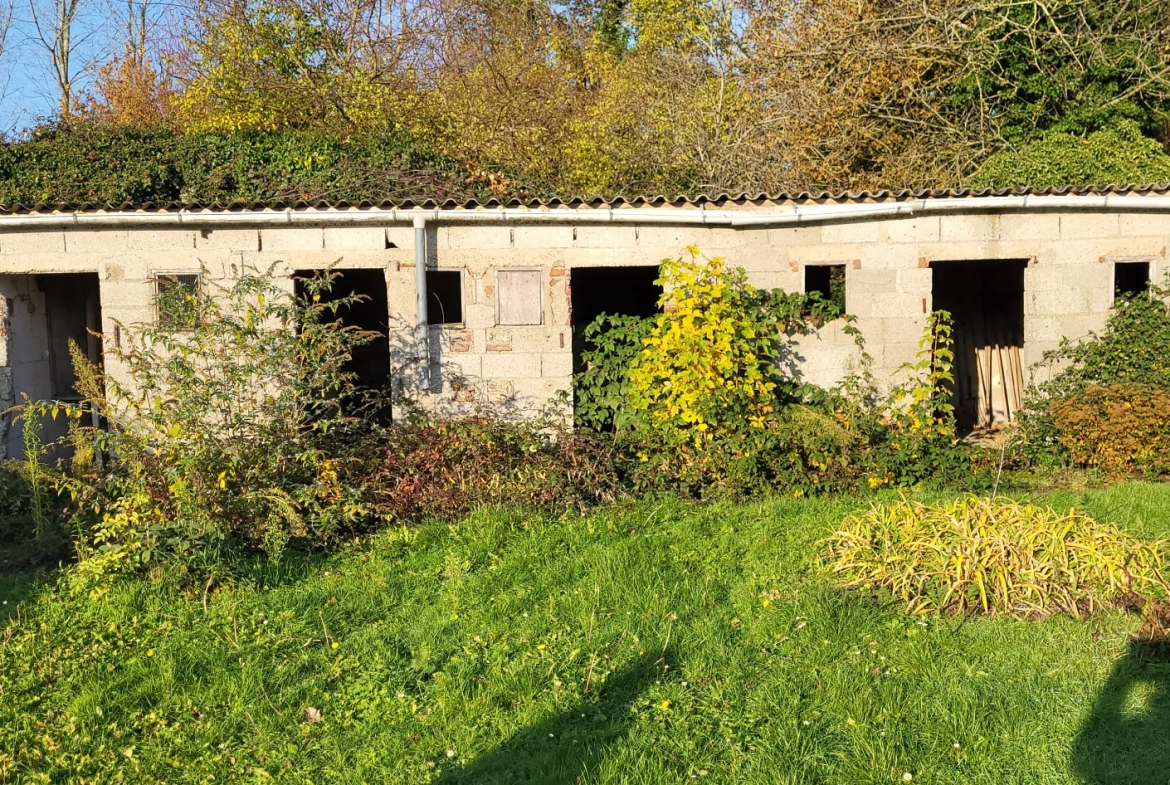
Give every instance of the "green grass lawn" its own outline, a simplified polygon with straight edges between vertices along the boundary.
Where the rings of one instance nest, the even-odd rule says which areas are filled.
[[[697,508],[670,501],[630,504],[582,519],[544,520],[504,511],[484,511],[457,525],[388,532],[325,559],[256,565],[252,574],[213,584],[204,604],[204,585],[179,588],[125,580],[104,597],[72,596],[19,576],[0,579],[7,621],[0,635],[0,782],[574,783],[901,783],[1146,783],[1170,781],[1170,667],[1131,652],[1128,637],[1139,621],[1109,612],[1084,623],[1058,617],[1041,623],[981,619],[913,618],[872,598],[835,591],[817,564],[818,541],[862,500],[795,500]],[[1170,535],[1170,486],[1132,484],[1101,491],[1055,493],[1045,498],[1062,507],[1074,505],[1144,536]],[[306,721],[306,706],[321,710],[320,722]]]

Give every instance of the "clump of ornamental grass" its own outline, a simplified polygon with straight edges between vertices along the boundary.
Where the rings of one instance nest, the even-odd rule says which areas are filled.
[[[1064,612],[1078,619],[1102,607],[1115,605],[1124,593],[1165,601],[1170,590],[1163,576],[1170,547],[1166,541],[1142,541],[1072,509],[1066,513],[1003,499],[969,496],[941,504],[925,504],[904,499],[894,504],[873,506],[867,513],[847,517],[829,541],[827,563],[844,587],[888,592],[904,602],[911,613],[981,614],[1033,619]]]

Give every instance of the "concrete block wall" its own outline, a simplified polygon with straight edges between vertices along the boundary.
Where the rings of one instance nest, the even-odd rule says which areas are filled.
[[[440,219],[428,227],[428,266],[463,272],[463,323],[431,328],[432,387],[418,398],[422,406],[445,416],[486,408],[528,415],[544,407],[550,398],[571,391],[572,351],[571,285],[575,268],[655,264],[692,246],[744,269],[756,286],[800,291],[809,265],[842,264],[846,271],[847,308],[864,336],[877,381],[890,384],[898,367],[913,359],[931,305],[932,265],[961,260],[1026,259],[1024,366],[1031,366],[1064,337],[1078,338],[1102,327],[1112,303],[1114,263],[1147,260],[1156,279],[1165,274],[1170,215],[1122,210],[997,212],[969,211],[781,227],[730,227],[609,224],[444,224]],[[109,347],[116,328],[153,320],[154,275],[205,270],[210,279],[227,283],[249,271],[268,272],[287,282],[291,271],[331,267],[381,269],[386,279],[393,368],[404,390],[410,391],[420,365],[413,330],[415,315],[413,228],[401,223],[383,226],[168,229],[153,227],[102,230],[0,231],[0,307],[6,330],[0,342],[0,405],[19,392],[19,378],[36,378],[37,330],[20,315],[17,298],[33,273],[96,271],[100,277],[104,338]],[[796,340],[794,360],[802,377],[824,386],[839,381],[860,356],[852,338],[835,322]],[[541,271],[541,324],[519,326],[497,325],[496,271],[517,266]],[[790,205],[749,204],[725,209],[787,209]],[[695,208],[645,207],[656,212]]]

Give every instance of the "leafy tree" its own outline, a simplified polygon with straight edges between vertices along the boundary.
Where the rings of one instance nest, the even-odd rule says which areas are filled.
[[[972,16],[967,44],[974,54],[972,69],[962,75],[953,94],[959,107],[977,103],[992,119],[1005,140],[1019,144],[1049,130],[1080,135],[1112,127],[1122,120],[1135,121],[1145,135],[1166,141],[1167,122],[1170,118],[1170,74],[1164,65],[1170,46],[1170,5],[1160,0],[1056,0],[1052,2],[997,0],[981,0]]]

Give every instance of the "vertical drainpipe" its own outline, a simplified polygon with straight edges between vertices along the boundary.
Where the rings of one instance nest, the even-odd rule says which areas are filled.
[[[415,237],[415,273],[416,295],[416,337],[419,356],[419,382],[421,391],[430,391],[430,355],[426,274],[427,260],[426,237],[426,219],[422,216],[415,216],[413,221]]]

